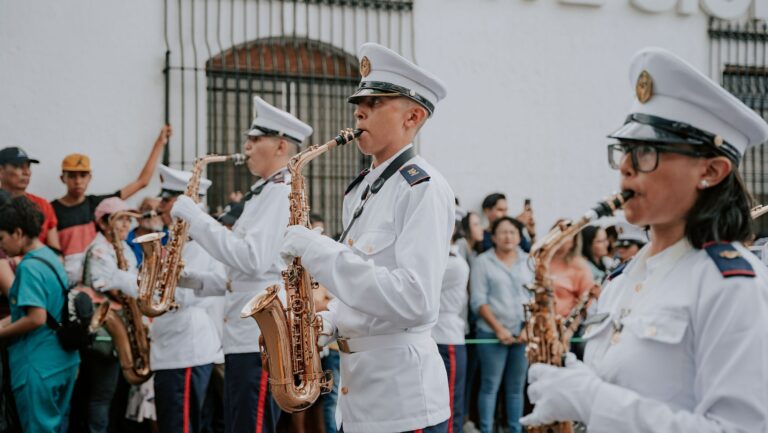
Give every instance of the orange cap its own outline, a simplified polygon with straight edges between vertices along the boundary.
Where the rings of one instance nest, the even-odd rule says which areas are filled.
[[[62,161],[62,171],[64,172],[68,171],[79,172],[91,172],[89,157],[82,154],[74,153],[66,156]]]

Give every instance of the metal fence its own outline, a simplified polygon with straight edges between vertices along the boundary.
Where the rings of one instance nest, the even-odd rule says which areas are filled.
[[[322,143],[333,137],[340,129],[354,126],[353,108],[346,100],[359,83],[358,63],[354,53],[363,42],[372,41],[382,43],[413,59],[413,41],[412,0],[165,0],[166,63],[165,67],[167,120],[174,125],[175,136],[165,156],[165,162],[175,167],[189,168],[194,158],[207,153],[231,153],[240,151],[244,132],[251,123],[253,96],[260,96],[268,102],[297,116],[315,129],[309,143]],[[310,164],[305,171],[313,210],[323,216],[330,235],[341,230],[341,203],[346,185],[368,162],[353,146],[336,149]],[[207,175],[214,183],[208,194],[208,204],[213,211],[225,205],[230,192],[247,190],[254,181],[246,169],[217,164],[208,167]]]
[[[710,49],[710,76],[722,83],[723,87],[735,95],[762,116],[768,119],[768,27],[764,21],[753,20],[741,23],[711,19],[709,25]],[[758,203],[768,204],[768,147],[765,143],[748,150],[740,166],[740,170],[749,189]],[[768,235],[768,218],[763,218],[757,221],[758,232]]]

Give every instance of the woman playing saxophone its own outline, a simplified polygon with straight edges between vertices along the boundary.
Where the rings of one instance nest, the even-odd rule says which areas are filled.
[[[111,336],[114,345],[98,341],[93,348],[83,352],[81,373],[76,391],[77,395],[72,401],[87,401],[87,408],[73,407],[74,415],[69,419],[86,421],[89,431],[107,431],[110,404],[116,390],[118,378],[122,371],[128,381],[136,384],[147,380],[151,374],[149,364],[149,342],[146,329],[135,303],[137,292],[137,279],[136,259],[125,241],[131,226],[131,219],[139,215],[130,210],[125,202],[115,197],[104,200],[94,209],[98,234],[86,250],[82,283],[96,291],[108,295],[114,308],[107,311],[104,324],[106,330],[101,337]],[[87,411],[87,417],[77,411]]]
[[[768,395],[765,384],[768,377],[768,269],[741,244],[752,237],[751,201],[737,168],[747,148],[768,140],[768,124],[754,111],[677,56],[658,48],[642,49],[632,60],[630,75],[636,96],[626,123],[609,137],[619,141],[608,146],[609,165],[619,171],[621,190],[633,196],[624,207],[628,223],[649,227],[650,240],[625,267],[613,273],[600,295],[596,313],[586,319],[583,339],[587,340],[584,364],[567,355],[564,368],[540,363],[530,367],[528,394],[535,405],[533,413],[521,419],[524,424],[534,426],[560,421],[581,421],[591,433],[679,433],[768,432]]]

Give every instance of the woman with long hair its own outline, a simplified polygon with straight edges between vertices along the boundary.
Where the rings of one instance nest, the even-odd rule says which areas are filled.
[[[560,317],[567,317],[578,303],[580,298],[595,285],[593,275],[586,259],[581,254],[581,237],[574,236],[564,242],[554,255],[551,261],[548,275],[552,282],[555,300],[555,310]],[[565,220],[559,219],[552,228],[562,224]]]
[[[768,140],[768,124],[751,109],[677,56],[660,49],[646,49],[634,56],[630,74],[637,96],[625,125],[610,136],[619,142],[608,146],[610,166],[621,173],[621,190],[634,193],[624,208],[628,223],[649,227],[650,240],[622,270],[614,271],[598,302],[597,312],[587,319],[585,364],[567,356],[565,367],[537,364],[530,368],[528,394],[535,405],[533,413],[522,420],[528,426],[568,420],[583,422],[590,433],[768,432],[768,270],[742,243],[752,238],[751,199],[737,168],[747,148]]]
[[[608,270],[605,261],[609,253],[609,241],[606,229],[598,226],[588,226],[582,230],[580,234],[582,239],[581,254],[585,258],[590,269],[595,282],[601,283],[604,279]]]
[[[26,432],[58,433],[67,410],[80,359],[77,351],[64,351],[54,331],[46,324],[49,313],[59,324],[65,301],[66,273],[56,253],[38,239],[44,218],[37,205],[24,196],[17,196],[0,207],[0,248],[9,256],[23,256],[17,267],[15,278],[7,294],[10,300],[11,324],[0,329],[0,339],[10,339],[9,352],[9,365],[11,373],[11,383],[22,428]]]

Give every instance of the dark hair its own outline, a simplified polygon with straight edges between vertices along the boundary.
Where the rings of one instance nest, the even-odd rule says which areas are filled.
[[[467,241],[468,246],[475,252],[479,254],[482,253],[482,239],[475,242],[472,246],[470,240],[471,233],[470,226],[470,220],[472,216],[477,216],[475,213],[470,211],[462,218],[459,225],[461,234]]]
[[[737,241],[741,242],[751,240],[754,232],[753,223],[750,213],[752,199],[738,170],[734,167],[733,171],[720,183],[702,191],[693,206],[689,211],[686,218],[685,234],[690,243],[696,248],[701,249],[706,243],[723,241],[730,242]]]
[[[518,220],[509,216],[505,216],[498,219],[492,224],[491,229],[491,235],[495,235],[496,231],[501,223],[505,221],[509,222],[515,226],[519,233],[521,237],[523,233],[524,225]]]
[[[591,248],[593,242],[600,230],[603,230],[603,228],[598,226],[587,226],[581,231],[582,241],[581,251],[583,256],[595,266],[600,270],[605,271],[605,267],[599,259],[594,257],[593,256]]]
[[[105,231],[102,228],[102,224],[107,225],[105,226],[109,227],[109,219],[111,215],[112,214],[105,214],[99,219],[94,221],[97,231],[105,235],[106,235]]]
[[[21,229],[22,233],[30,238],[35,238],[41,233],[44,218],[42,213],[37,205],[25,196],[21,195],[13,198],[4,204],[0,206],[0,230],[12,233],[17,229]]]
[[[494,208],[499,200],[506,200],[506,196],[502,193],[492,193],[484,198],[482,205],[483,210]]]

